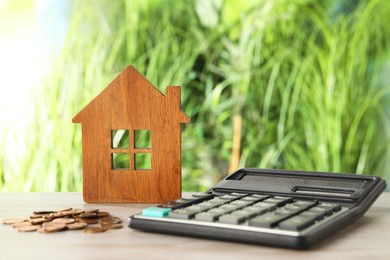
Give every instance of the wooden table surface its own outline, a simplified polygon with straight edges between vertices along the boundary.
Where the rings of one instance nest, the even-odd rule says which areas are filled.
[[[78,230],[47,234],[35,233],[21,233],[9,226],[0,224],[0,259],[160,259],[308,259],[368,259],[373,256],[377,259],[390,259],[390,192],[381,195],[375,203],[363,217],[309,250],[301,251],[235,243],[148,233],[132,230],[126,226],[128,216],[139,212],[150,205],[132,204],[84,204],[81,193],[0,193],[0,219],[29,216],[32,211],[45,209],[52,210],[67,207],[90,209],[98,208],[103,211],[108,211],[113,215],[120,217],[124,223],[124,228],[96,234],[86,234]]]

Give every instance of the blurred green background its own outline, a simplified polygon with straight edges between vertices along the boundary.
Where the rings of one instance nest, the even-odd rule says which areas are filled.
[[[277,168],[364,174],[380,176],[389,181],[390,123],[390,1],[384,0],[359,1],[347,0],[267,0],[260,1],[212,0],[172,1],[164,0],[110,0],[14,1],[0,0],[0,53],[3,57],[0,63],[1,114],[0,139],[0,191],[80,191],[82,187],[81,162],[81,127],[72,123],[71,118],[105,88],[127,65],[132,64],[163,92],[168,85],[182,85],[182,110],[193,120],[182,127],[182,167],[184,191],[203,191],[239,167]]]

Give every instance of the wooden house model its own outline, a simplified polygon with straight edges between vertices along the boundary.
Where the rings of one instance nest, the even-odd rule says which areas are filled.
[[[188,123],[191,119],[182,112],[180,107],[181,101],[180,86],[167,87],[165,96],[133,67],[129,66],[115,79],[94,99],[73,118],[73,122],[82,124],[83,197],[85,202],[92,203],[161,203],[180,198],[181,194],[181,123]]]

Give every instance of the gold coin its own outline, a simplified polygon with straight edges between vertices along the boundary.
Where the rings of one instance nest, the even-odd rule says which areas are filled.
[[[46,218],[44,217],[49,218],[50,216],[50,214],[34,214],[34,213],[28,218],[32,219],[43,218],[41,217]]]
[[[97,217],[106,217],[110,215],[110,213],[108,212],[104,212],[100,211],[100,212],[95,213]]]
[[[64,208],[55,210],[52,212],[58,212],[69,211],[73,209],[70,207],[66,208]]]
[[[33,214],[42,215],[44,215],[49,214],[54,212],[52,211],[43,210],[41,211],[33,211]]]
[[[99,223],[98,219],[85,218],[81,218],[77,217],[76,220],[78,222],[90,224],[97,224]]]
[[[48,215],[45,215],[44,218],[46,219],[50,219],[62,217],[63,216],[59,213],[61,212],[54,212],[56,213],[52,213]]]
[[[69,211],[64,211],[58,212],[59,214],[59,216],[63,217],[67,216],[71,216],[74,215],[74,211],[72,210],[67,210]]]
[[[53,223],[59,223],[70,224],[75,222],[75,219],[71,218],[57,218],[53,220]]]
[[[75,215],[85,212],[83,209],[79,209],[75,208],[71,210],[74,212],[74,216]]]
[[[108,229],[120,229],[124,226],[123,225],[118,223],[108,224],[103,224],[102,222],[101,226]]]
[[[83,229],[88,225],[87,223],[75,222],[76,223],[67,224],[67,229],[72,230]]]
[[[35,219],[31,219],[30,222],[30,223],[34,225],[41,224],[45,222],[51,221],[51,219],[39,218]]]
[[[85,229],[84,227],[84,232],[87,233],[99,233],[107,231],[107,228],[101,227],[86,227]]]
[[[12,224],[13,229],[14,228],[18,228],[24,226],[31,226],[31,223],[26,221],[27,222],[19,222]]]
[[[3,220],[3,224],[7,225],[11,225],[19,222],[25,222],[26,220],[27,219],[15,218],[8,218],[10,219],[5,219]]]
[[[121,223],[121,220],[119,218],[111,216],[107,216],[109,217],[104,217],[100,219],[99,220],[100,223],[105,224],[117,224]]]
[[[23,226],[16,229],[20,232],[31,232],[36,231],[41,228],[40,227],[39,225],[26,225],[28,226]]]
[[[85,212],[80,214],[79,213],[78,217],[83,218],[96,218],[96,213],[90,212]]]
[[[85,210],[85,213],[95,213],[99,212],[99,209],[92,209],[88,210]]]
[[[38,229],[38,232],[43,233],[51,233],[61,231],[65,229],[66,228],[66,224],[62,223],[56,223],[50,222],[52,223],[45,223],[45,225],[41,227],[43,228]]]

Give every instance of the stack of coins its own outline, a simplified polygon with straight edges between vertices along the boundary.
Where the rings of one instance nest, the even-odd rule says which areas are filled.
[[[99,209],[91,210],[85,210],[74,208],[65,208],[63,209],[48,211],[47,210],[41,211],[35,211],[27,218],[20,218],[4,219],[2,224],[10,225],[21,232],[30,232],[37,231],[41,233],[51,233],[68,230],[82,230],[86,233],[99,233],[107,231],[109,229],[118,229],[123,227],[119,218],[111,215],[107,212],[99,211]]]

